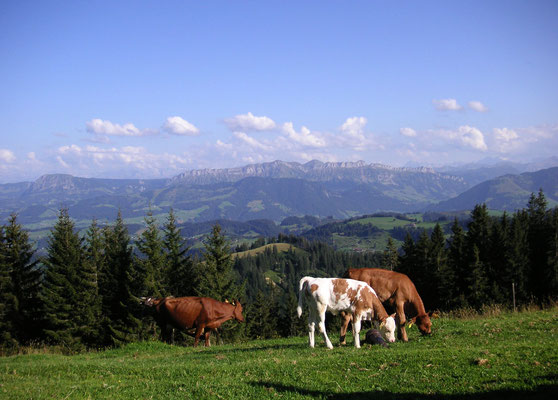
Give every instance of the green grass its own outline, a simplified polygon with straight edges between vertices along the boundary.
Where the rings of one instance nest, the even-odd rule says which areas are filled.
[[[408,343],[397,342],[388,349],[366,345],[359,349],[349,346],[326,350],[321,337],[317,337],[317,347],[310,350],[305,337],[250,342],[241,344],[199,348],[171,346],[157,342],[135,343],[120,349],[66,356],[57,354],[31,354],[0,358],[0,399],[175,399],[265,399],[269,398],[304,399],[314,398],[327,399],[360,398],[364,399],[423,398],[437,399],[492,398],[553,398],[558,390],[558,312],[556,308],[551,310],[501,314],[496,316],[465,319],[441,318],[434,320],[434,335],[422,338],[414,327],[409,330],[410,339]],[[335,333],[330,331],[333,342],[337,341]]]

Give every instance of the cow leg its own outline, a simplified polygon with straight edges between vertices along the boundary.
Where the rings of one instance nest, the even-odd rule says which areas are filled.
[[[318,326],[320,331],[322,334],[327,347],[332,350],[333,346],[330,340],[327,335],[325,323],[325,320],[326,308],[322,306],[322,310],[319,310],[319,322]]]
[[[398,302],[396,306],[397,322],[398,339],[402,340],[403,341],[407,343],[408,339],[405,328],[406,320],[403,302]]]
[[[310,320],[310,318],[309,317],[308,324],[309,344],[310,347],[313,348],[315,347],[315,341],[314,337],[315,327],[315,322]]]
[[[194,347],[196,347],[198,345],[199,339],[204,329],[204,327],[202,326],[198,326],[196,330],[194,342]]]
[[[172,328],[170,328],[165,324],[161,326],[161,334],[163,341],[167,343],[167,344],[171,344],[171,340]]]
[[[349,323],[351,320],[351,314],[343,312],[341,315],[343,319],[340,332],[340,345],[345,345],[346,343],[346,334]]]
[[[209,329],[204,331],[205,337],[205,345],[206,347],[210,347],[210,336],[211,330]]]
[[[357,315],[353,316],[353,321],[352,325],[354,340],[354,344],[356,348],[360,348],[360,340],[361,320],[362,316],[360,315]]]

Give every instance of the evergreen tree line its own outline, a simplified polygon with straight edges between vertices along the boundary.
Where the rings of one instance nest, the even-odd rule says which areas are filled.
[[[217,225],[206,239],[203,259],[192,259],[177,228],[175,214],[171,211],[161,232],[151,212],[145,217],[146,227],[134,244],[119,212],[113,226],[100,227],[94,220],[83,237],[79,235],[67,209],[62,209],[55,225],[50,232],[45,258],[36,259],[28,233],[18,224],[16,214],[0,230],[0,345],[7,348],[36,343],[55,345],[72,351],[85,347],[117,346],[127,342],[145,339],[153,333],[153,321],[140,301],[141,296],[159,297],[172,295],[176,297],[192,295],[213,297],[220,300],[241,298],[243,289],[237,285],[233,272],[229,245]]]
[[[174,213],[170,212],[165,224],[160,227],[150,211],[145,218],[145,228],[133,243],[119,212],[114,224],[100,227],[94,220],[84,236],[80,236],[66,209],[61,210],[56,224],[50,233],[45,257],[37,259],[28,234],[18,223],[14,214],[0,230],[0,346],[9,347],[37,342],[62,346],[71,350],[87,347],[116,346],[130,341],[143,340],[157,333],[153,321],[140,301],[140,296],[208,296],[221,301],[237,299],[244,305],[246,324],[224,323],[222,338],[263,338],[298,335],[305,331],[306,319],[296,317],[298,282],[305,275],[328,277],[342,276],[349,267],[380,267],[403,272],[413,280],[427,308],[448,310],[463,307],[480,307],[490,303],[511,304],[513,289],[518,305],[534,301],[542,303],[554,298],[558,292],[558,207],[548,211],[543,192],[532,195],[526,209],[492,218],[484,204],[476,206],[466,227],[456,219],[449,234],[444,234],[440,225],[415,237],[408,234],[400,250],[390,237],[384,254],[339,252],[327,244],[292,235],[279,234],[276,238],[258,239],[257,244],[288,243],[294,247],[283,253],[272,246],[254,256],[234,257],[231,252],[232,246],[217,224],[204,240],[204,249],[200,256],[193,256],[180,233]]]
[[[451,228],[451,233],[447,239],[438,223],[429,235],[425,230],[415,240],[408,234],[392,269],[406,274],[411,278],[428,309],[450,310],[465,307],[480,309],[483,305],[494,304],[511,305],[515,296],[516,304],[537,303],[541,305],[556,298],[558,294],[558,208],[548,209],[542,190],[536,196],[532,193],[526,209],[519,210],[511,215],[505,213],[500,217],[491,217],[485,204],[477,205],[471,213],[466,230],[456,218]]]

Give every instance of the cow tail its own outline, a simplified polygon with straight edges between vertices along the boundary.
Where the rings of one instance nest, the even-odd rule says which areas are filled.
[[[307,284],[307,281],[311,278],[307,277],[305,277],[300,280],[299,287],[299,294],[297,310],[297,314],[299,318],[301,317],[302,313],[302,308],[304,300],[304,292],[306,288]]]

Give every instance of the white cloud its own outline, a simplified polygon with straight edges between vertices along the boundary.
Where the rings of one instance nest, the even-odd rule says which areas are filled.
[[[189,122],[178,116],[174,116],[172,117],[168,117],[163,127],[163,129],[169,133],[177,135],[194,136],[199,134],[199,129]]]
[[[446,130],[430,131],[433,133],[445,138],[459,143],[465,147],[470,147],[476,150],[485,151],[488,149],[484,139],[484,134],[477,128],[465,125],[466,126],[461,126],[456,130]]]
[[[34,152],[29,152],[27,155],[28,160],[33,161],[34,161],[38,158],[36,158],[36,153]]]
[[[508,142],[516,139],[520,136],[514,131],[507,128],[494,128],[493,130],[495,137],[498,141],[503,141]]]
[[[487,150],[487,146],[485,142],[483,133],[476,128],[468,126],[461,126],[458,130],[459,138],[462,143],[471,147],[478,150],[485,151]]]
[[[413,129],[409,127],[403,127],[405,128],[400,128],[400,134],[407,137],[415,137],[417,136],[417,132]]]
[[[81,152],[81,148],[78,146],[73,144],[69,146],[68,145],[59,147],[58,152],[61,154],[65,154],[69,153],[80,154]]]
[[[273,147],[265,144],[247,135],[246,133],[242,132],[233,132],[233,134],[236,138],[245,143],[249,145],[250,147],[261,150],[268,151],[273,149]]]
[[[225,123],[231,131],[243,131],[247,132],[252,131],[267,131],[272,130],[276,128],[276,123],[271,119],[265,116],[254,116],[250,111],[246,114],[238,115],[232,118],[228,118],[224,120]]]
[[[110,176],[118,178],[135,176],[143,178],[168,177],[181,171],[191,164],[191,159],[184,155],[164,153],[151,153],[143,147],[137,146],[109,147],[102,147],[94,145],[88,145],[82,148],[73,144],[57,148],[56,159],[57,164],[70,171],[75,176]]]
[[[301,128],[300,132],[296,132],[291,121],[283,124],[282,130],[285,135],[290,139],[295,142],[301,145],[311,147],[326,147],[326,142],[324,138],[319,136],[319,134],[312,133],[309,129],[304,126]]]
[[[470,101],[468,104],[469,107],[475,111],[480,112],[487,112],[488,110],[488,109],[484,104],[479,101]]]
[[[68,164],[63,160],[61,156],[57,156],[56,159],[60,165],[61,166],[66,169],[70,168],[69,167],[69,164]]]
[[[107,120],[93,119],[85,124],[88,132],[96,134],[108,135],[117,136],[143,136],[149,133],[149,131],[141,131],[131,123],[127,123],[123,125],[115,124]]]
[[[364,139],[364,128],[367,123],[367,119],[364,117],[349,117],[341,127],[341,131],[345,134],[352,137],[360,139]]]
[[[16,161],[16,157],[14,153],[10,150],[6,149],[0,149],[0,161],[6,162],[7,163],[11,163],[15,161]]]
[[[506,153],[514,151],[518,149],[523,145],[517,132],[513,130],[506,128],[494,128],[493,131],[494,140],[494,144],[495,150],[502,153]]]
[[[458,104],[456,99],[444,99],[436,100],[436,99],[432,101],[437,110],[449,110],[454,111],[462,109],[462,106]]]
[[[365,133],[365,128],[368,120],[364,117],[349,117],[340,128],[342,135],[334,140],[330,145],[334,145],[339,147],[361,152],[373,148],[377,148],[378,146],[375,142],[372,136]],[[360,159],[360,156],[356,157]]]

